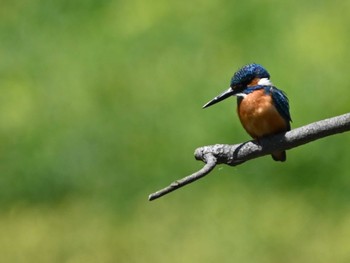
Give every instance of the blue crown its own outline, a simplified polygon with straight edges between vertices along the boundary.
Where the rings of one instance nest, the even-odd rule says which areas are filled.
[[[245,86],[249,84],[254,78],[270,78],[270,76],[266,69],[262,66],[258,64],[252,63],[254,64],[250,64],[246,65],[237,71],[233,76],[231,80],[230,86],[232,87],[237,86]]]

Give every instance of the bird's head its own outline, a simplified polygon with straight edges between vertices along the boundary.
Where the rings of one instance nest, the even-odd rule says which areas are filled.
[[[258,64],[253,63],[246,65],[240,69],[236,72],[234,74],[231,80],[229,89],[225,91],[204,105],[203,108],[206,108],[219,102],[231,96],[239,96],[243,95],[243,91],[247,88],[251,86],[262,85],[271,85],[269,78],[271,77],[265,68]]]

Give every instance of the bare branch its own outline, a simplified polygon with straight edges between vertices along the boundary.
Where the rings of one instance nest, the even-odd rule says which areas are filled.
[[[169,186],[150,195],[149,200],[153,200],[173,191],[183,186],[201,178],[208,174],[217,164],[225,164],[233,166],[238,165],[246,161],[266,155],[270,154],[278,150],[288,150],[310,142],[319,139],[339,133],[345,132],[350,130],[350,113],[312,123],[299,128],[294,129],[286,133],[279,134],[263,138],[258,142],[254,140],[234,145],[219,144],[201,147],[195,150],[195,158],[206,163],[206,164],[202,169],[195,173],[180,180],[174,182]]]
[[[176,181],[172,183],[167,187],[156,192],[150,195],[149,196],[149,201],[151,201],[160,197],[177,189],[188,184],[197,180],[205,176],[206,175],[216,166],[217,162],[216,158],[210,153],[206,153],[208,154],[202,155],[203,159],[206,163],[204,167],[198,171],[186,177]]]
[[[277,150],[288,150],[321,138],[340,133],[345,132],[350,130],[350,113],[316,122],[294,129],[286,133],[279,134],[263,138],[258,142],[254,140],[239,144],[232,145],[222,144],[201,147],[195,150],[195,158],[198,160],[203,160],[202,156],[206,155],[207,153],[211,153],[216,157],[219,164],[237,165],[245,161],[267,155]]]

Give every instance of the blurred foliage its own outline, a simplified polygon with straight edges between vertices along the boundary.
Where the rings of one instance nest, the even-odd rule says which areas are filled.
[[[275,163],[268,156],[234,168],[225,166],[218,168],[207,178],[151,203],[147,201],[148,194],[198,169],[202,164],[195,162],[192,153],[196,147],[216,143],[237,143],[250,139],[241,127],[235,112],[235,101],[231,100],[204,111],[200,106],[226,88],[234,71],[246,63],[255,62],[263,64],[269,71],[275,85],[286,91],[289,96],[294,127],[350,111],[348,81],[350,2],[346,1],[202,1],[80,0],[76,1],[2,0],[0,12],[0,171],[0,251],[4,262],[309,262],[350,262],[350,180],[348,164],[350,138],[348,134],[337,135],[289,151],[287,163]]]

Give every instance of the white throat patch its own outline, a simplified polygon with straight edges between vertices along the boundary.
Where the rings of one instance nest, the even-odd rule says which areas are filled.
[[[263,85],[268,86],[273,85],[271,81],[267,78],[262,78],[258,81],[258,85]]]
[[[248,95],[247,94],[243,93],[238,93],[236,94],[235,95],[235,96],[244,98]]]

